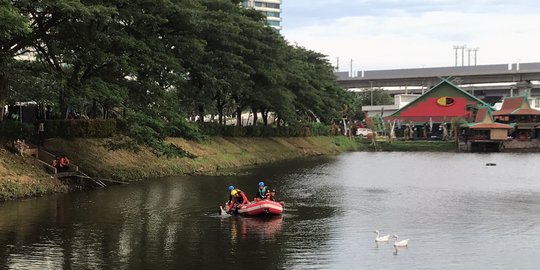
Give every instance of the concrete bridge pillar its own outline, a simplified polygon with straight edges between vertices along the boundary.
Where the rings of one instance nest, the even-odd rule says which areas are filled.
[[[521,81],[523,82],[518,82],[516,85],[516,90],[514,90],[514,95],[530,97],[531,91],[533,87],[533,84],[529,81]]]

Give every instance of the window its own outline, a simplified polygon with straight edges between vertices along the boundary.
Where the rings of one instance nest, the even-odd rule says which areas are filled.
[[[280,9],[280,4],[272,3],[267,3],[263,2],[255,1],[255,7],[269,8],[276,9]]]
[[[268,21],[269,25],[274,26],[280,26],[280,22],[278,21]]]
[[[268,17],[274,17],[278,18],[280,17],[280,13],[278,12],[273,12],[267,11],[266,14]]]

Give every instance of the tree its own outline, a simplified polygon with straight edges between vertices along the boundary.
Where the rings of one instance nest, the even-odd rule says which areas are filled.
[[[31,31],[28,18],[20,14],[16,8],[8,0],[0,0],[0,121],[3,121],[4,111],[4,107],[8,98],[9,82],[9,78],[12,71],[12,67],[15,57],[24,53],[23,49],[27,46],[28,42],[27,38]]]
[[[352,93],[354,100],[353,104],[351,108],[354,108],[350,112],[349,116],[355,120],[360,120],[364,119],[364,114],[362,110],[362,106],[369,106],[373,103],[373,106],[386,105],[392,105],[394,101],[392,97],[388,92],[383,89],[379,88],[373,89],[363,89],[359,92],[354,92]]]

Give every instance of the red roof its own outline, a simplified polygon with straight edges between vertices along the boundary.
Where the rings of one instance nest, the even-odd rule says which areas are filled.
[[[479,109],[476,115],[475,120],[474,122],[476,123],[483,122],[485,117],[488,112],[487,106]]]
[[[509,125],[498,123],[483,123],[479,124],[474,124],[468,127],[471,129],[511,129],[513,128]]]
[[[495,116],[516,115],[540,115],[540,111],[536,110],[530,108],[530,105],[527,97],[525,95],[520,97],[506,98],[503,103],[501,110],[498,111],[492,114]]]
[[[427,116],[388,116],[383,118],[385,119],[383,120],[390,121],[399,120],[403,122],[404,121],[409,121],[415,123],[424,123],[432,121],[435,123],[440,123],[449,122],[455,117],[441,116],[431,116],[433,117]]]
[[[533,109],[520,109],[516,111],[512,113],[510,114],[512,115],[540,115],[540,111]]]

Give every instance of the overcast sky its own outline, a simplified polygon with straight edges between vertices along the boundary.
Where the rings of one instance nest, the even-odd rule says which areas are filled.
[[[454,44],[467,44],[470,48],[479,47],[478,64],[493,64],[525,62],[540,62],[540,0],[367,0],[283,0],[283,27],[282,34],[291,42],[328,55],[334,65],[338,56],[341,60],[340,70],[348,72],[350,59],[354,59],[354,71],[364,70],[442,66],[454,66]]]

